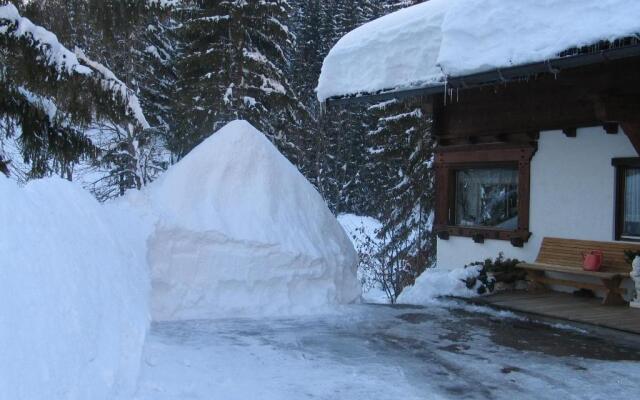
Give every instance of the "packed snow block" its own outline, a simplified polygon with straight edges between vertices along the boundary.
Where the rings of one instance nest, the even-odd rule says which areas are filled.
[[[147,195],[158,217],[157,228],[150,238],[148,254],[152,277],[152,316],[157,320],[196,319],[234,316],[302,314],[324,310],[332,305],[352,302],[359,299],[361,291],[356,275],[357,255],[351,243],[317,191],[286,158],[282,156],[264,135],[245,121],[234,121],[215,133],[191,152],[148,189]]]
[[[23,188],[0,175],[0,256],[0,399],[51,400],[96,400],[129,399],[135,389],[143,344],[149,320],[148,311],[149,282],[145,260],[144,235],[138,235],[134,218],[123,210],[102,206],[87,192],[67,181],[56,179],[34,181]]]

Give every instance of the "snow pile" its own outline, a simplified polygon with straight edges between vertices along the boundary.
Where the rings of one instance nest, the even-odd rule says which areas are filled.
[[[477,277],[480,272],[481,266],[474,266],[466,268],[460,268],[452,270],[447,270],[439,268],[431,268],[424,271],[416,280],[414,285],[404,289],[397,299],[397,304],[404,304],[425,305],[434,303],[438,297],[445,296],[470,297],[477,296],[477,290],[467,288],[465,281],[470,278]]]
[[[328,305],[353,302],[361,296],[356,274],[357,256],[348,238],[315,189],[276,149],[262,134],[245,121],[233,121],[207,139],[147,189],[146,195],[151,207],[158,216],[158,225],[149,242],[149,260],[152,271],[152,313],[155,320],[212,318],[224,316],[300,314],[326,309]]]
[[[430,0],[375,20],[349,33],[337,43],[325,59],[317,90],[320,102],[333,96],[437,85],[441,85],[446,76],[461,76],[484,71],[556,58],[564,50],[637,35],[640,31],[640,2],[636,0],[526,0],[507,2],[500,0]]]
[[[337,219],[351,240],[353,245],[360,257],[360,261],[357,273],[358,279],[362,285],[362,297],[365,302],[370,303],[389,303],[389,299],[386,293],[381,287],[380,283],[376,281],[374,273],[371,269],[371,265],[364,265],[365,262],[376,261],[370,257],[361,257],[364,255],[372,255],[381,245],[380,240],[376,237],[382,226],[381,222],[374,218],[366,216],[360,216],[353,214],[340,214]]]
[[[136,229],[137,222],[122,209],[103,207],[81,188],[60,179],[49,179],[31,182],[24,189],[0,175],[0,220],[2,224],[0,237],[0,399],[58,399],[71,400],[128,398],[134,390],[140,364],[142,347],[148,324],[148,305],[149,285],[145,262],[143,234]]]

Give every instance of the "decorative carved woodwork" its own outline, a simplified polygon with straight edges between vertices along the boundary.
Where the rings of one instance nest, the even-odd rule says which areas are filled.
[[[603,128],[607,134],[618,134],[619,130],[619,126],[617,122],[606,122],[603,124]]]
[[[639,156],[640,154],[640,119],[635,120],[626,120],[621,122],[622,129],[626,135],[627,135]],[[638,117],[640,118],[640,115]]]
[[[527,137],[532,133],[549,130],[563,130],[567,136],[573,137],[576,128],[602,125],[610,134],[618,131],[616,125],[640,119],[640,58],[636,57],[562,71],[559,75],[543,74],[526,80],[511,82],[501,85],[486,86],[461,90],[453,101],[444,102],[443,94],[432,97],[434,116],[434,133],[440,146],[505,142],[520,144],[527,144],[538,139]]]

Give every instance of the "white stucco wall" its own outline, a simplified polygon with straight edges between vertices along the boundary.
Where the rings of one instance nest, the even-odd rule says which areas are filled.
[[[616,135],[607,135],[601,127],[579,129],[576,138],[567,138],[562,132],[556,131],[541,132],[539,149],[531,162],[531,177],[530,228],[532,236],[523,248],[515,248],[508,241],[487,240],[482,244],[475,244],[471,238],[453,236],[448,240],[437,240],[437,265],[442,268],[452,269],[461,267],[471,262],[495,257],[502,251],[505,256],[531,262],[535,260],[542,238],[546,236],[590,240],[609,241],[614,239],[614,213],[615,171],[611,163],[612,158],[638,156],[626,135],[621,132]]]

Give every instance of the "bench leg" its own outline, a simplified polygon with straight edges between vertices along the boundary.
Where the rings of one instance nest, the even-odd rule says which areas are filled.
[[[528,288],[528,292],[534,293],[538,293],[548,291],[548,288],[538,279],[544,277],[544,271],[528,270],[527,273]]]
[[[602,279],[602,282],[605,287],[605,296],[602,302],[603,305],[626,305],[627,303],[619,292],[619,286],[622,280],[621,278],[617,277],[612,279]]]

